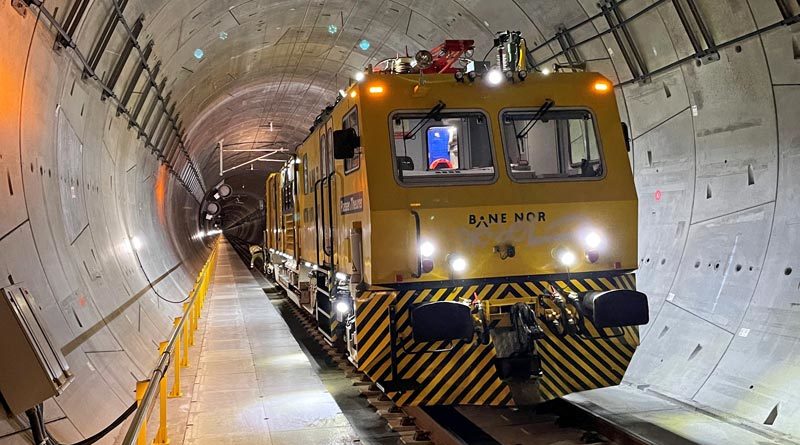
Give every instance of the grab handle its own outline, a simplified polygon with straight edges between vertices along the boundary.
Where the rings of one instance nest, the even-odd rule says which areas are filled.
[[[422,266],[419,249],[420,236],[421,232],[421,224],[420,217],[418,212],[412,209],[411,212],[414,217],[415,221],[415,227],[416,241],[415,245],[416,257],[416,265],[417,269],[415,273],[411,273],[413,278],[420,278],[422,274]]]

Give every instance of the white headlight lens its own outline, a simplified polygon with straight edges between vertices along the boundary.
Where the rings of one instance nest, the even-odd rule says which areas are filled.
[[[588,248],[593,250],[598,248],[602,242],[602,237],[598,233],[594,232],[590,232],[585,238],[585,243]]]
[[[338,301],[335,306],[337,311],[338,312],[342,314],[349,312],[350,307],[349,304],[343,301]]]
[[[465,259],[461,257],[455,257],[450,263],[451,267],[454,272],[462,272],[466,269],[467,265],[467,263]]]
[[[499,70],[495,69],[490,71],[489,71],[487,75],[487,81],[492,85],[499,85],[504,79],[503,73]]]
[[[337,272],[335,275],[336,279],[340,281],[344,281],[347,280],[348,276],[345,274],[341,272]]]
[[[558,258],[562,265],[569,267],[575,264],[577,258],[574,253],[570,250],[565,249],[560,253]]]
[[[435,246],[431,243],[426,241],[426,242],[421,243],[420,248],[420,253],[424,258],[428,258],[432,257],[435,252]]]
[[[366,76],[365,76],[364,72],[360,71],[355,73],[354,77],[357,82],[360,82],[364,80]]]

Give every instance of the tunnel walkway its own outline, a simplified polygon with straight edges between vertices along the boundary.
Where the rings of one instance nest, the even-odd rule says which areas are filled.
[[[239,258],[230,244],[222,240],[216,274],[207,299],[206,326],[200,342],[200,356],[183,444],[250,444],[259,445],[352,443],[355,438],[352,428],[289,330],[287,325],[268,299],[259,284]]]

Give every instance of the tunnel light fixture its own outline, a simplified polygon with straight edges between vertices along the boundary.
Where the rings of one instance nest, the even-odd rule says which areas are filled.
[[[201,48],[197,48],[194,52],[194,56],[197,60],[201,60],[204,56],[204,52]]]
[[[220,31],[218,36],[220,40],[226,40],[228,37],[228,33],[224,31]]]
[[[131,238],[131,246],[134,250],[138,251],[142,249],[143,245],[143,243],[139,237],[135,236]]]
[[[486,77],[487,81],[490,85],[499,85],[504,80],[504,76],[502,72],[498,69],[494,69],[489,71]]]
[[[367,51],[371,47],[371,43],[366,39],[362,39],[358,44],[359,48],[363,51]]]
[[[327,29],[329,34],[336,34],[338,31],[338,26],[334,24],[329,24]]]
[[[225,184],[223,184],[219,186],[218,190],[217,190],[221,197],[225,198],[231,195],[232,191],[232,189],[229,185]]]

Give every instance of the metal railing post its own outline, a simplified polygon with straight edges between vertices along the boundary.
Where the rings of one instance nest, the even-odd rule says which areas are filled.
[[[183,349],[182,359],[181,366],[185,367],[189,367],[189,351],[188,336],[189,338],[188,329],[188,323],[183,323],[181,335],[181,341]],[[178,345],[179,348],[181,345]]]
[[[165,445],[169,444],[169,440],[167,436],[167,378],[165,374],[160,380],[159,385],[159,427],[157,431],[156,436],[153,442],[154,445]],[[162,355],[165,352],[169,342],[165,341],[159,343],[159,351]]]
[[[189,303],[185,303],[185,312],[188,311],[185,316],[188,316],[187,325],[188,323],[188,346],[194,346],[194,325],[193,308],[189,308]]]
[[[138,381],[136,387],[136,397],[137,405],[141,408],[143,399],[144,399],[150,380],[144,380],[142,381]],[[139,430],[136,441],[136,445],[146,445],[147,433],[147,421],[148,420],[144,419]]]
[[[177,344],[175,345],[173,354],[174,362],[174,377],[172,389],[169,394],[169,398],[177,398],[182,396],[180,378],[180,369],[183,365],[181,350],[182,348],[182,339],[183,335],[182,331],[179,331]],[[175,317],[173,325],[177,329],[180,325],[181,317]]]

